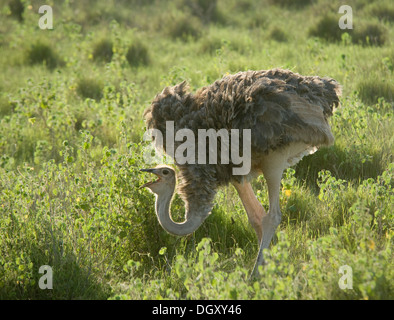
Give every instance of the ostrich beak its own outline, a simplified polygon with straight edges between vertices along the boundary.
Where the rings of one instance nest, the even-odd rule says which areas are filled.
[[[148,187],[154,183],[158,182],[160,180],[160,176],[158,176],[157,171],[156,169],[140,169],[141,172],[146,172],[155,174],[158,178],[157,180],[148,182],[139,187],[139,189],[143,188]]]

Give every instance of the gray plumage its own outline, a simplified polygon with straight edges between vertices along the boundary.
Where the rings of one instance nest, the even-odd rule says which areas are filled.
[[[155,97],[151,105],[144,112],[147,128],[160,130],[165,140],[166,121],[175,121],[175,131],[186,127],[196,133],[198,129],[251,129],[252,172],[245,178],[249,179],[261,173],[260,166],[261,156],[296,142],[301,142],[314,147],[333,144],[334,139],[327,121],[328,117],[332,115],[333,109],[338,106],[341,89],[338,83],[333,79],[314,76],[302,76],[288,70],[274,69],[270,70],[240,72],[234,75],[227,75],[208,86],[202,88],[195,93],[191,93],[186,82],[165,89]],[[177,190],[187,205],[186,210],[193,210],[202,203],[211,206],[218,187],[232,181],[239,182],[245,177],[231,175],[234,164],[220,164],[220,158],[217,164],[178,164],[180,183]],[[182,143],[175,141],[175,148]]]

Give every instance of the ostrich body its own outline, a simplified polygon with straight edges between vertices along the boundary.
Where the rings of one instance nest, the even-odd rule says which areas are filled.
[[[283,172],[286,168],[297,163],[303,156],[313,153],[322,145],[331,145],[334,141],[327,119],[339,103],[340,86],[334,79],[311,76],[302,76],[287,70],[275,69],[271,70],[240,72],[234,75],[228,75],[208,86],[202,88],[194,94],[189,92],[185,81],[173,87],[168,87],[155,97],[150,107],[146,109],[144,114],[148,129],[158,129],[165,136],[166,121],[174,121],[176,131],[186,128],[196,132],[200,129],[228,130],[237,129],[251,129],[251,171],[246,175],[234,175],[232,169],[237,166],[233,163],[223,164],[218,160],[217,164],[180,164],[174,159],[179,171],[178,177],[180,181],[178,191],[185,204],[185,222],[177,223],[172,220],[170,212],[170,205],[177,179],[174,169],[164,166],[141,170],[156,174],[160,179],[143,185],[156,194],[156,212],[160,225],[171,234],[182,236],[194,232],[204,221],[210,213],[215,195],[219,187],[232,183],[237,191],[260,243],[259,251],[253,273],[263,261],[262,250],[268,247],[282,216],[279,204],[280,185]],[[263,173],[268,188],[269,208],[267,213],[253,192],[250,181]],[[183,142],[175,141],[175,148]],[[164,144],[164,151],[168,147]]]

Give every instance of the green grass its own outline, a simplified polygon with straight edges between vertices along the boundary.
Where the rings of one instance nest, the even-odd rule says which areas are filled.
[[[131,67],[145,66],[149,64],[150,62],[149,50],[148,49],[143,43],[137,40],[138,41],[135,41],[129,46],[126,54],[126,58]]]
[[[392,264],[394,166],[393,161],[393,31],[391,1],[372,4],[360,0],[353,3],[354,30],[338,31],[338,8],[331,1],[202,1],[138,1],[112,0],[105,4],[92,1],[71,1],[54,4],[54,30],[40,30],[37,26],[39,1],[0,1],[0,67],[0,299],[393,299],[394,279]],[[187,79],[193,91],[227,74],[250,69],[268,69],[274,67],[288,68],[301,74],[333,77],[343,85],[342,105],[330,120],[336,143],[306,158],[284,173],[280,198],[283,217],[273,244],[266,253],[267,261],[256,280],[248,279],[258,250],[257,239],[234,188],[228,187],[219,192],[211,215],[193,235],[181,238],[169,235],[159,226],[154,210],[154,196],[141,187],[147,178],[138,171],[147,166],[143,158],[147,143],[142,141],[144,130],[143,111],[162,88]],[[39,267],[46,264],[53,268],[53,290],[39,289]],[[340,290],[338,270],[348,264],[353,270],[353,289]],[[258,198],[268,210],[268,198],[264,177],[252,183]],[[177,196],[171,205],[174,216],[182,221],[183,203]]]
[[[28,64],[32,65],[36,64],[41,65],[45,65],[48,69],[53,69],[64,64],[57,54],[57,53],[53,51],[52,47],[48,44],[38,42],[32,45],[27,51],[26,56],[26,60]]]
[[[94,44],[92,56],[95,61],[101,61],[109,63],[111,61],[113,54],[113,44],[110,40],[106,39],[103,39],[98,42]]]

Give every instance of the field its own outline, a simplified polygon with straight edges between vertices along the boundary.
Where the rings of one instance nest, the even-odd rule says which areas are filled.
[[[45,1],[53,10],[53,29],[45,29],[49,22],[39,11],[42,2],[36,0],[0,0],[0,299],[394,299],[393,237],[394,209],[393,115],[394,97],[394,11],[391,1],[265,0],[174,0]],[[226,74],[246,70],[270,69],[277,66],[305,75],[330,76],[343,85],[341,105],[330,120],[336,143],[307,157],[284,173],[280,200],[283,216],[272,247],[265,253],[267,264],[260,268],[257,280],[249,278],[258,249],[257,238],[234,188],[229,186],[218,193],[212,214],[194,234],[181,238],[167,234],[158,223],[154,209],[154,196],[140,186],[150,178],[138,171],[149,166],[143,158],[149,142],[143,142],[144,130],[143,111],[163,88],[187,80],[193,92]],[[343,3],[352,7],[353,29],[340,29],[337,22],[345,14],[337,13]],[[252,186],[267,210],[268,198],[264,178],[260,177]],[[177,219],[182,220],[185,207],[177,195],[171,209]],[[53,273],[51,290],[48,272],[39,269],[48,265]]]

